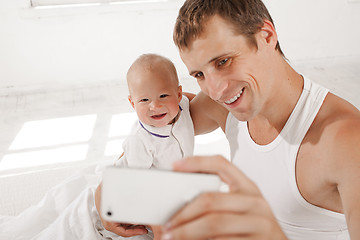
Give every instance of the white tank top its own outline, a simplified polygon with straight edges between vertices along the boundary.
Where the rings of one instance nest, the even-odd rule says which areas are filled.
[[[242,122],[238,120],[229,112],[226,124],[226,135],[229,141],[232,162],[257,184],[266,200],[268,201],[275,215],[288,238],[295,240],[300,239],[305,240],[337,240],[350,239],[348,232],[344,214],[342,214],[324,209],[308,203],[302,196],[298,190],[295,175],[295,163],[299,147],[303,139],[319,110],[328,92],[328,90],[304,77],[304,88],[300,97],[293,111],[281,132],[270,144],[264,145],[258,145],[252,139],[248,131],[247,122]]]

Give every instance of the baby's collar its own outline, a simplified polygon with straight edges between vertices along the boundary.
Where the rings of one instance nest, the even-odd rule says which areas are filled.
[[[170,137],[171,129],[172,129],[172,125],[168,125],[161,127],[155,127],[145,124],[140,121],[139,122],[140,126],[149,133],[154,136],[161,138],[166,138]]]

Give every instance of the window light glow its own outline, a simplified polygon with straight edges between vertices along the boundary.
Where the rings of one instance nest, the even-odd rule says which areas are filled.
[[[0,162],[0,171],[5,170],[18,168],[22,168],[38,166],[69,162],[85,160],[87,155],[88,149],[88,145],[83,144],[80,145],[50,149],[35,151],[28,151],[20,153],[14,153],[6,155],[3,158]]]
[[[126,137],[129,133],[133,125],[136,121],[137,120],[137,116],[135,112],[131,112],[133,113],[125,113],[113,115],[112,120],[111,118],[111,123],[108,136],[111,137]]]
[[[124,141],[124,139],[119,139],[121,140],[112,140],[107,142],[104,155],[107,156],[120,156],[122,153],[123,152],[122,145]]]
[[[96,115],[86,115],[82,116],[76,116],[63,118],[51,119],[35,121],[26,122],[20,130],[18,134],[10,146],[9,150],[17,150],[52,146],[56,145],[73,143],[86,142],[91,138],[96,119]]]

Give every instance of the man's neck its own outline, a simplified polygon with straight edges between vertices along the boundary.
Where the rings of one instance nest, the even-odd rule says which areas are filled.
[[[265,104],[262,111],[255,117],[248,122],[248,127],[250,135],[255,142],[261,145],[267,144],[273,141],[279,134],[283,128],[297,103],[303,88],[303,77],[300,75],[284,60],[279,66],[277,70],[276,83],[277,88]]]

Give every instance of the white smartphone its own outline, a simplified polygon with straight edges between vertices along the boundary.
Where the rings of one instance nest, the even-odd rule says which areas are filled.
[[[221,180],[217,175],[196,173],[185,173],[151,169],[137,169],[110,167],[104,171],[102,183],[101,208],[101,214],[104,219],[108,221],[133,224],[156,225],[164,224],[175,213],[188,202],[201,193],[219,191],[222,184]]]

